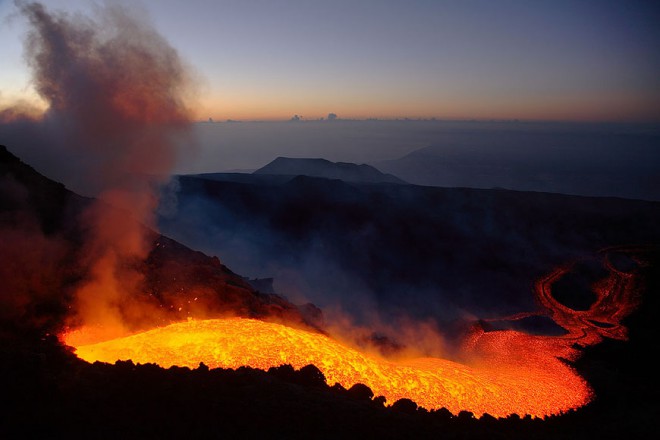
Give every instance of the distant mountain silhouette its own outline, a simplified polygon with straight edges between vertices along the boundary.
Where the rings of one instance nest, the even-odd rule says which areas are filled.
[[[660,161],[660,137],[651,135],[597,134],[514,132],[501,131],[485,136],[477,132],[456,134],[444,143],[431,145],[414,151],[398,159],[372,163],[379,169],[399,177],[413,184],[445,187],[490,188],[502,188],[523,191],[537,191],[586,196],[609,196],[636,199],[660,201],[660,174],[657,166]]]
[[[371,183],[386,183],[405,184],[406,182],[392,175],[383,173],[372,166],[364,164],[359,165],[351,163],[341,162],[333,162],[323,159],[278,157],[267,165],[253,172],[253,174],[283,175],[294,176],[302,175],[307,176],[342,180],[348,182]]]

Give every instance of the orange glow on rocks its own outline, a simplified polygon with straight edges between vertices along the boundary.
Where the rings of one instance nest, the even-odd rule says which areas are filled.
[[[537,299],[555,321],[568,331],[564,336],[535,336],[511,330],[487,331],[479,326],[466,338],[460,362],[439,358],[426,357],[391,359],[359,350],[323,334],[297,329],[280,324],[242,318],[190,320],[128,336],[101,342],[90,327],[63,335],[65,343],[75,347],[77,355],[88,362],[100,361],[112,363],[118,360],[132,360],[137,363],[155,363],[166,368],[174,365],[195,368],[202,362],[212,368],[235,368],[246,366],[262,369],[288,364],[297,369],[312,363],[323,372],[328,384],[341,383],[346,389],[357,383],[363,383],[392,403],[401,398],[409,398],[428,409],[446,408],[454,414],[464,410],[479,416],[486,413],[500,418],[514,413],[541,417],[558,414],[583,406],[592,399],[593,393],[586,381],[562,359],[575,360],[578,355],[575,344],[585,346],[599,342],[603,336],[620,339],[625,337],[625,328],[619,323],[638,303],[639,297],[635,288],[635,271],[625,272],[614,268],[606,254],[601,261],[609,274],[592,286],[597,298],[589,310],[576,312],[552,298],[550,286],[572,268],[560,268],[538,282],[536,288]]]

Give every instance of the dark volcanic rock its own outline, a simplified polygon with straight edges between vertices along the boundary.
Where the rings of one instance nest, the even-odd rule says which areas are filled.
[[[62,322],[76,282],[84,276],[84,272],[76,262],[79,258],[79,252],[84,231],[76,218],[92,201],[70,192],[61,184],[49,180],[11,154],[4,146],[0,146],[0,243],[0,277],[2,284],[0,295],[0,328],[12,331],[42,331],[56,329]]]
[[[602,198],[513,191],[426,187],[411,185],[363,184],[301,176],[282,182],[268,182],[258,179],[229,182],[181,175],[177,194],[178,212],[160,219],[161,230],[190,246],[219,256],[229,265],[250,276],[275,277],[275,291],[286,295],[299,290],[311,301],[323,307],[339,302],[352,314],[364,309],[397,315],[402,310],[416,318],[432,318],[450,326],[454,317],[468,315],[483,318],[499,318],[536,309],[532,289],[535,282],[559,266],[586,258],[606,247],[633,244],[660,244],[660,203],[613,198]],[[579,298],[588,305],[591,280],[562,285],[561,301],[577,307]],[[621,257],[614,263],[625,271],[632,263]]]
[[[0,322],[3,328],[44,331],[56,331],[70,310],[75,290],[89,274],[89,263],[83,254],[88,232],[81,218],[85,210],[95,201],[77,195],[60,184],[43,176],[11,154],[4,146],[0,146],[0,234],[2,241],[0,252],[0,271],[4,284],[0,299]],[[156,303],[165,311],[168,321],[194,316],[202,317],[232,315],[265,319],[269,318],[306,326],[306,319],[297,306],[276,295],[256,292],[243,278],[222,265],[218,259],[190,249],[173,240],[145,228],[144,233],[153,246],[144,262],[123,262],[143,276],[141,295]],[[113,210],[109,205],[101,209]]]
[[[515,414],[501,420],[484,414],[479,420],[466,411],[453,416],[446,408],[427,412],[406,398],[386,407],[381,396],[373,398],[366,386],[354,386],[349,391],[340,386],[328,387],[318,369],[309,366],[297,371],[287,365],[266,372],[244,367],[234,370],[172,367],[166,370],[153,364],[137,365],[131,362],[89,364],[77,358],[53,336],[45,334],[66,311],[67,290],[77,283],[78,267],[63,267],[75,263],[83,233],[74,220],[88,202],[36,173],[0,148],[0,216],[2,287],[0,294],[0,386],[4,411],[0,412],[0,432],[4,438],[205,438],[241,438],[334,439],[338,438],[493,439],[653,439],[659,407],[657,396],[657,325],[660,255],[656,249],[638,263],[646,281],[644,299],[639,309],[625,319],[630,331],[630,341],[609,340],[587,349],[575,366],[595,388],[596,400],[582,409],[542,420]],[[257,314],[277,308],[286,312],[292,306],[278,296],[259,294],[217,260],[153,233],[154,247],[142,268],[147,283],[162,302],[191,296],[197,288],[231,300],[238,309]],[[581,198],[567,216],[576,218],[583,228],[589,224],[586,212],[593,210],[595,219],[605,211],[598,204],[586,206]],[[38,272],[48,276],[37,282],[12,282],[31,271],[35,262],[41,262]],[[39,328],[18,327],[21,318],[45,318]],[[637,213],[633,210],[615,215],[615,225],[621,225]],[[611,263],[621,270],[630,270],[633,262],[620,257]],[[624,203],[617,208],[635,208],[643,214],[649,206]],[[594,231],[595,236],[614,237],[618,236],[607,228]],[[313,315],[317,309],[306,305],[307,314]],[[648,226],[645,219],[633,226]],[[48,300],[60,305],[49,309]],[[13,306],[14,315],[6,313]],[[620,236],[627,237],[625,227]]]

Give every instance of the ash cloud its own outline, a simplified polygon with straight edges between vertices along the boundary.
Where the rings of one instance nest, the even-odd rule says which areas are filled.
[[[119,188],[133,190],[144,183],[144,174],[159,175],[168,173],[175,164],[177,152],[172,138],[179,129],[189,129],[191,116],[185,102],[189,90],[188,75],[176,52],[153,28],[135,18],[132,13],[118,6],[109,6],[97,10],[95,18],[82,17],[47,11],[40,3],[19,4],[20,10],[31,26],[25,41],[25,55],[32,72],[34,87],[49,107],[40,121],[32,121],[35,126],[29,127],[28,118],[22,118],[23,127],[15,123],[15,133],[27,136],[21,144],[37,141],[32,148],[50,156],[54,161],[50,167],[58,175],[57,167],[66,167],[69,160],[74,159],[68,166],[79,175],[75,182],[85,186],[82,192],[92,195]],[[42,137],[30,140],[28,128],[36,130]]]
[[[17,154],[44,174],[62,182],[75,191],[98,199],[83,215],[85,232],[84,255],[80,262],[87,272],[86,281],[77,293],[76,308],[80,318],[99,324],[118,324],[127,319],[135,321],[149,314],[148,307],[136,306],[134,291],[140,283],[140,278],[132,263],[144,259],[151,243],[147,243],[147,227],[155,227],[153,214],[158,201],[156,189],[169,175],[177,160],[182,137],[190,144],[191,113],[187,105],[191,90],[189,75],[177,53],[160,34],[135,12],[116,5],[99,6],[91,17],[50,11],[39,3],[16,2],[20,12],[30,25],[25,40],[25,56],[32,73],[32,85],[49,107],[39,116],[19,105],[4,109],[0,114],[0,134],[7,145],[15,146]]]

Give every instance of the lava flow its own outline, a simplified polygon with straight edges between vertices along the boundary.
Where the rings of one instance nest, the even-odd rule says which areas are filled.
[[[78,346],[76,354],[84,360],[110,362],[130,359],[138,363],[155,363],[165,368],[173,365],[195,367],[201,362],[210,367],[235,368],[242,366],[265,369],[287,363],[298,369],[312,363],[321,370],[329,383],[337,382],[348,388],[356,383],[366,384],[378,395],[383,395],[390,402],[406,397],[429,409],[444,407],[455,413],[461,410],[468,410],[477,414],[488,413],[495,416],[504,416],[513,412],[540,416],[583,405],[588,401],[590,393],[587,384],[569,368],[549,355],[544,362],[531,365],[494,365],[471,367],[440,358],[422,358],[396,362],[359,352],[324,335],[291,328],[284,325],[243,318],[196,320],[178,323],[122,338],[94,344]]]
[[[574,359],[578,356],[573,344],[591,345],[599,340],[593,332],[608,336],[620,327],[618,321],[631,311],[637,300],[631,280],[634,274],[614,270],[604,259],[610,274],[596,288],[598,299],[589,311],[572,311],[551,298],[549,286],[570,269],[562,267],[538,283],[536,293],[539,303],[569,332],[563,336],[535,336],[509,330],[487,332],[477,327],[464,344],[472,358],[465,364],[438,358],[422,358],[394,360],[359,351],[322,334],[292,328],[284,325],[242,318],[191,320],[108,341],[95,343],[81,343],[86,329],[65,335],[65,343],[76,347],[77,356],[87,361],[113,362],[130,359],[138,363],[155,363],[166,368],[174,365],[195,368],[202,362],[212,368],[236,368],[243,366],[264,369],[285,364],[298,368],[312,363],[323,372],[329,384],[337,382],[347,388],[357,383],[363,383],[390,402],[408,397],[427,409],[446,408],[455,414],[465,409],[479,416],[485,413],[498,417],[504,417],[513,413],[542,417],[560,413],[583,406],[591,400],[593,393],[584,379],[561,359]],[[611,323],[607,327],[592,324],[588,317]]]

